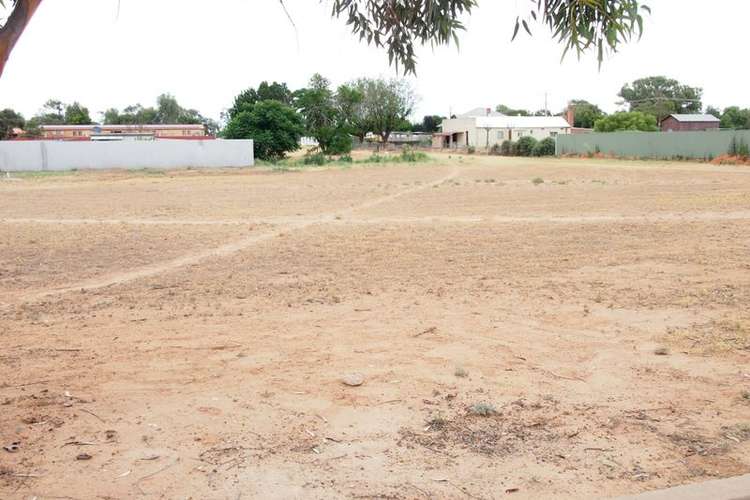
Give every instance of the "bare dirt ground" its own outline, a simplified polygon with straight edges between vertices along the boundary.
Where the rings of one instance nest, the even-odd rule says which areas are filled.
[[[265,171],[76,173],[59,176],[30,176],[0,184],[0,447],[0,498],[227,498],[590,498],[615,496],[750,472],[750,168],[698,164],[484,158],[441,155],[429,163],[277,172]],[[365,383],[352,388],[341,381],[352,372],[362,374]]]

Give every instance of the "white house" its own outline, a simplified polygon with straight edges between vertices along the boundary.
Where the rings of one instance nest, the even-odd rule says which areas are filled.
[[[523,136],[531,136],[538,140],[563,134],[571,134],[571,127],[564,117],[556,116],[509,116],[486,109],[479,108],[451,119],[443,120],[442,125],[442,131],[433,135],[433,147],[444,148],[452,148],[472,146],[478,148],[487,148],[496,144],[500,144],[506,140],[516,141]]]

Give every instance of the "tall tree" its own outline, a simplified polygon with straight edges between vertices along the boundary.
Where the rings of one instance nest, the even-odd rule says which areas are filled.
[[[307,134],[315,138],[322,152],[326,154],[342,154],[350,152],[352,144],[345,118],[342,113],[341,107],[336,103],[336,96],[330,88],[330,81],[318,74],[314,74],[310,81],[308,87],[297,92],[296,105],[305,120]]]
[[[578,99],[580,100],[571,100],[570,105],[574,107],[574,126],[580,128],[585,128],[590,129],[594,127],[597,120],[605,116],[605,114],[598,106],[587,101]]]
[[[720,109],[710,105],[706,107],[705,114],[710,115],[711,115],[717,118],[721,118],[722,114],[721,110]]]
[[[370,44],[386,48],[391,62],[401,66],[407,72],[414,72],[416,67],[415,45],[446,45],[452,42],[458,43],[458,33],[465,29],[461,17],[471,14],[478,0],[333,0],[332,16],[346,20],[355,35]],[[580,53],[594,49],[601,64],[605,50],[616,51],[619,46],[644,32],[642,12],[650,10],[638,0],[538,0],[530,2],[531,7],[526,16],[516,16],[513,38],[518,34],[521,27],[531,35],[530,24],[533,20],[547,27],[550,33],[564,48],[563,55],[569,51]],[[0,7],[10,7],[12,11],[5,25],[0,28],[0,76],[13,47],[42,0],[0,0]],[[327,4],[321,2],[321,8],[328,8]],[[279,0],[283,7],[285,0]]]
[[[9,138],[14,128],[23,128],[25,125],[25,120],[23,116],[11,109],[0,110],[0,140],[4,140]]]
[[[337,89],[336,98],[337,104],[342,122],[346,125],[348,133],[358,138],[360,142],[364,141],[365,137],[370,130],[367,112],[365,105],[365,81],[361,79],[341,86]]]
[[[411,114],[417,101],[417,97],[412,87],[407,81],[398,79],[387,80],[381,78],[377,79],[363,79],[364,97],[364,105],[365,111],[371,131],[379,135],[384,143],[388,142],[391,133],[399,127]]]
[[[269,84],[266,80],[260,83],[257,89],[253,88],[249,88],[243,91],[236,97],[232,106],[228,111],[229,120],[242,111],[244,105],[253,105],[260,101],[269,100],[275,100],[289,106],[293,106],[294,96],[292,91],[287,87],[286,83],[273,82]]]
[[[93,123],[90,117],[88,109],[76,101],[71,104],[65,106],[64,120],[65,124],[74,125],[88,125]]]
[[[636,80],[629,84],[624,85],[618,95],[628,104],[630,111],[638,111],[654,115],[659,122],[672,113],[700,113],[702,106],[702,89],[698,87],[692,87],[682,84],[676,80],[661,76],[654,76]]]
[[[416,132],[433,133],[437,132],[444,118],[440,116],[436,115],[427,115],[423,117],[422,122],[414,124],[413,129]]]

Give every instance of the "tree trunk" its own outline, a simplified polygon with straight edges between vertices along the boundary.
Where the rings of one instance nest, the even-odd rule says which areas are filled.
[[[0,30],[0,77],[2,75],[5,65],[16,43],[22,34],[42,0],[18,0],[11,14],[6,23]]]

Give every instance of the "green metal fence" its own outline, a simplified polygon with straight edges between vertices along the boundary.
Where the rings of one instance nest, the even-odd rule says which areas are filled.
[[[750,145],[750,130],[725,131],[675,132],[629,132],[595,133],[575,135],[561,135],[557,137],[556,155],[601,153],[618,157],[667,159],[674,158],[686,158],[709,159],[729,153],[732,144],[738,145],[742,144]]]

